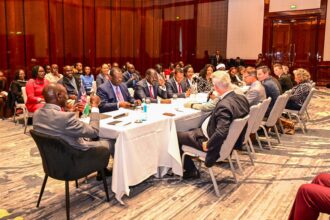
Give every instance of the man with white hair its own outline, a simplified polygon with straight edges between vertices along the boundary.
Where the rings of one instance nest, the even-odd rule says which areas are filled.
[[[236,94],[233,90],[229,74],[223,71],[216,71],[217,74],[213,74],[212,81],[214,86],[214,90],[220,95],[219,100],[216,105],[210,116],[205,120],[200,128],[196,128],[189,131],[181,132],[177,132],[181,155],[183,154],[182,145],[187,145],[206,152],[206,158],[205,163],[206,167],[212,167],[219,157],[220,149],[229,132],[230,125],[234,119],[245,117],[249,112],[249,104],[246,98],[242,95]],[[190,156],[185,156],[184,167],[185,171],[183,175],[183,179],[195,178],[199,178],[200,175],[193,162]],[[235,145],[236,148],[241,147],[244,137],[246,128],[244,129]]]

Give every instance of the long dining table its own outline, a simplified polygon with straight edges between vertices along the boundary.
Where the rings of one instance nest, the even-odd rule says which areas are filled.
[[[153,175],[157,175],[161,177],[166,174],[170,168],[175,175],[182,176],[183,172],[177,136],[177,131],[185,131],[199,126],[208,114],[201,111],[183,107],[183,103],[188,99],[176,99],[170,104],[147,104],[147,114],[140,109],[134,110],[124,109],[120,108],[120,110],[104,113],[105,118],[100,121],[100,129],[99,134],[101,138],[109,138],[116,139],[113,167],[112,186],[112,190],[115,194],[116,199],[123,205],[122,197],[125,195],[129,196],[131,186],[137,185],[148,178]]]

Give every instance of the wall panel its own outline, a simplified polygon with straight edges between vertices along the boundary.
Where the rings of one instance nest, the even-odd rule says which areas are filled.
[[[8,49],[7,53],[9,54],[8,67],[10,68],[8,71],[8,80],[12,80],[15,69],[22,68],[26,67],[25,52],[25,45],[24,22],[24,17],[22,16],[24,11],[23,2],[22,0],[15,1],[6,1],[6,9],[7,35]]]
[[[38,0],[33,1],[24,1],[24,14],[25,36],[26,58],[26,65],[28,69],[32,69],[33,66],[38,63],[45,64],[50,64],[49,55],[49,41],[48,34],[49,24],[48,5],[48,1]],[[38,25],[36,25],[35,21],[38,21]]]
[[[6,27],[6,16],[5,3],[4,1],[0,1],[0,70],[4,70],[8,69],[8,67],[7,62],[8,64],[7,57],[7,37],[6,32],[7,34]]]
[[[61,72],[64,65],[71,65],[79,61],[86,65],[90,65],[94,69],[104,63],[117,62],[122,66],[127,61],[133,63],[137,69],[143,74],[147,68],[153,67],[157,63],[162,63],[166,68],[170,61],[177,62],[181,60],[194,66],[197,71],[204,65],[204,50],[226,49],[227,16],[226,11],[228,0],[114,0],[110,1],[90,0],[1,0],[0,5],[0,31],[0,68],[12,73],[16,68],[23,67],[30,72],[33,65],[58,64]],[[199,7],[203,8],[203,13],[199,13]],[[220,16],[217,12],[221,8]]]

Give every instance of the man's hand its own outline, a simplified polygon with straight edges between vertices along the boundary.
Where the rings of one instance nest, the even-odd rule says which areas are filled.
[[[208,150],[207,145],[208,141],[206,141],[202,143],[202,147],[204,152],[207,152]]]
[[[65,109],[66,111],[71,112],[79,112],[77,111],[82,112],[84,109],[84,105],[82,103],[78,103],[72,104],[72,102],[67,102]]]
[[[76,100],[77,98],[77,96],[75,95],[69,95],[69,97],[68,95],[69,99]]]
[[[212,100],[214,100],[217,96],[212,93],[212,94],[209,95],[209,98]]]
[[[140,106],[141,104],[141,100],[137,99],[137,101],[136,99],[134,103],[136,106]]]
[[[99,97],[95,95],[91,95],[90,98],[90,103],[91,107],[98,107],[100,103],[100,98]]]
[[[191,93],[190,87],[186,92],[185,95],[187,97],[189,97]]]
[[[131,103],[124,101],[123,102],[119,102],[119,107],[126,108],[130,108],[131,107]]]

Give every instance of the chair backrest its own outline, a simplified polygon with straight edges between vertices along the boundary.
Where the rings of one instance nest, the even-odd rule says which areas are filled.
[[[258,113],[257,118],[254,123],[250,133],[256,133],[259,128],[260,125],[265,115],[269,105],[271,101],[271,97],[270,97],[266,99],[261,103],[260,109]]]
[[[280,95],[277,99],[268,117],[266,122],[266,126],[274,126],[282,114],[283,111],[289,98],[289,96],[287,93],[283,93],[285,94]]]
[[[254,125],[256,120],[258,119],[258,115],[261,108],[262,103],[257,104],[259,105],[254,105],[250,107],[250,110],[248,124],[247,130],[246,128],[245,139],[244,141],[245,143],[248,139],[252,130],[253,126]]]
[[[72,147],[65,141],[59,137],[49,135],[38,132],[34,130],[30,130],[31,135],[36,143],[40,153],[42,160],[43,168],[45,173],[51,177],[55,179],[62,180],[75,180],[82,177],[86,176],[91,173],[103,169],[108,163],[110,154],[109,150],[99,147],[92,148],[86,151],[79,150]]]
[[[21,87],[23,99],[24,100],[24,104],[26,104],[27,98],[26,87]]]
[[[304,114],[304,113],[310,102],[312,97],[316,90],[313,86],[310,91],[301,108],[299,111],[299,114]]]
[[[229,128],[229,132],[226,138],[221,147],[219,160],[224,160],[229,157],[241,133],[249,118],[249,115],[248,115],[243,118],[235,119],[231,124]]]

